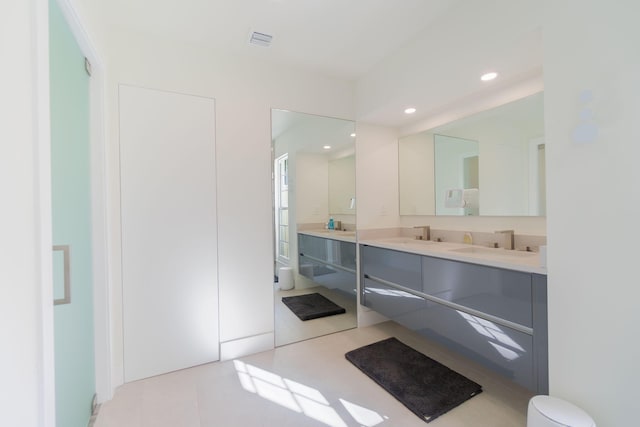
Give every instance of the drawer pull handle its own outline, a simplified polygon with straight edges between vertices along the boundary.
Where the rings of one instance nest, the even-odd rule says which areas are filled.
[[[364,278],[387,286],[398,290],[406,292],[424,299],[453,309],[512,329],[529,335],[533,335],[533,329],[505,319],[486,313],[446,300],[430,295],[422,293],[395,283],[373,276],[367,274],[363,274]]]
[[[356,270],[350,269],[346,267],[326,261],[309,255],[306,255],[300,252],[300,256],[302,256],[311,260],[331,267],[340,270],[350,273],[356,273]]]

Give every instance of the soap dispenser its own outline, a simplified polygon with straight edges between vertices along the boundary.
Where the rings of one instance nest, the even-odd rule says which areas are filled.
[[[328,229],[330,230],[334,230],[335,226],[333,217],[330,217],[329,220],[328,225]]]

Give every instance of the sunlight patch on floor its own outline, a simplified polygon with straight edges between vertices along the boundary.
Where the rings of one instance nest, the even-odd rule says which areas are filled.
[[[240,383],[245,390],[297,413],[301,413],[330,427],[347,427],[346,423],[321,392],[314,388],[280,376],[276,374],[238,360],[233,360]],[[374,411],[347,401],[343,399],[339,399],[343,406],[356,422],[365,427],[372,427],[384,421],[384,418]]]

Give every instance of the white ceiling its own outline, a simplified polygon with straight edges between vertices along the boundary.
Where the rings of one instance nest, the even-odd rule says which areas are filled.
[[[356,83],[357,119],[382,125],[403,128],[486,95],[488,91],[504,88],[533,74],[541,76],[542,40],[539,22],[541,7],[538,2],[527,0],[364,0],[108,0],[77,0],[89,2],[100,11],[100,19],[112,30],[123,28],[162,39],[195,44],[207,48],[289,65]],[[267,48],[250,45],[247,40],[252,30],[274,35],[272,46]],[[479,74],[493,68],[502,73],[499,80],[488,85],[479,82]],[[419,112],[409,118],[401,110],[410,105],[417,107]]]
[[[459,0],[165,0],[109,0],[100,5],[102,18],[110,24],[157,36],[255,56],[262,56],[275,61],[312,69],[336,77],[354,79],[362,75],[377,63],[410,40]],[[251,30],[274,35],[272,46],[267,49],[250,45],[246,42]]]

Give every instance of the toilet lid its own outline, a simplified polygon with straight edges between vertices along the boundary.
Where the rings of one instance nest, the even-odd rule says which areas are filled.
[[[549,396],[536,396],[531,399],[531,403],[538,412],[555,422],[565,426],[580,427],[595,427],[595,423],[592,419],[586,412],[574,405],[561,399],[556,398]]]

